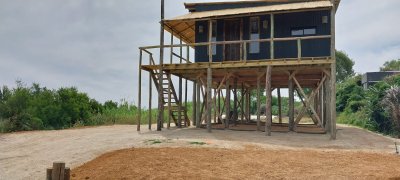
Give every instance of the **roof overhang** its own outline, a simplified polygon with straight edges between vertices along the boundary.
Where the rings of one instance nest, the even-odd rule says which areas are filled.
[[[294,11],[299,11],[315,9],[329,9],[333,7],[333,4],[329,1],[311,1],[309,2],[304,2],[285,4],[262,6],[257,7],[243,8],[229,9],[209,11],[197,12],[192,12],[184,15],[169,19],[164,20],[164,27],[168,32],[173,33],[174,36],[181,39],[186,43],[195,43],[195,22],[197,21],[223,18],[233,16],[248,15],[252,15],[264,13],[278,13]]]

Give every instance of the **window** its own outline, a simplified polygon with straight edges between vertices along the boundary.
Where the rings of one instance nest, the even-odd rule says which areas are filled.
[[[314,27],[310,27],[312,28],[295,28],[291,30],[291,35],[294,36],[298,36],[311,35],[315,35],[316,33],[316,28]]]
[[[259,25],[260,27],[259,18],[257,17],[254,17],[250,18],[250,40],[256,40],[260,39],[260,34]],[[249,53],[259,53],[260,51],[260,42],[250,42],[249,45]]]
[[[211,42],[216,42],[217,40],[217,23],[216,21],[212,21],[212,33]],[[216,44],[212,44],[212,55],[216,55],[217,53],[217,46]],[[208,47],[207,48],[208,50]]]

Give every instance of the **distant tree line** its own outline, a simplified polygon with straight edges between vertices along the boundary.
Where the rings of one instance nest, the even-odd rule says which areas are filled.
[[[28,87],[18,80],[15,88],[11,89],[6,86],[0,87],[0,132],[7,132],[27,130],[58,129],[63,129],[77,126],[92,125],[109,124],[121,121],[127,123],[133,123],[136,109],[134,105],[130,105],[125,101],[121,101],[120,105],[117,102],[107,101],[103,104],[91,98],[85,93],[79,92],[76,87],[60,88],[57,90],[52,90],[42,87],[38,83]]]

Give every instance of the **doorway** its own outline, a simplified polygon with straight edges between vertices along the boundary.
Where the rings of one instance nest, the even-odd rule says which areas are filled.
[[[231,20],[225,20],[224,25],[224,41],[236,41],[241,40],[241,20],[239,19],[235,19]],[[224,61],[236,61],[240,60],[241,50],[241,44],[237,43],[238,44],[225,44],[224,47]]]

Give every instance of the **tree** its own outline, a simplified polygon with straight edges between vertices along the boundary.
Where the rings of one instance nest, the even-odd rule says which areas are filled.
[[[386,95],[384,97],[382,101],[382,106],[383,106],[393,122],[394,126],[395,124],[395,129],[398,137],[400,138],[400,87],[396,86],[392,86],[389,90],[386,91]]]
[[[387,61],[382,65],[384,66],[380,67],[380,71],[400,71],[400,59],[395,60]]]
[[[353,69],[354,63],[354,61],[350,58],[348,56],[344,51],[336,51],[336,81],[338,82],[342,82],[347,78],[352,76],[355,74]]]

